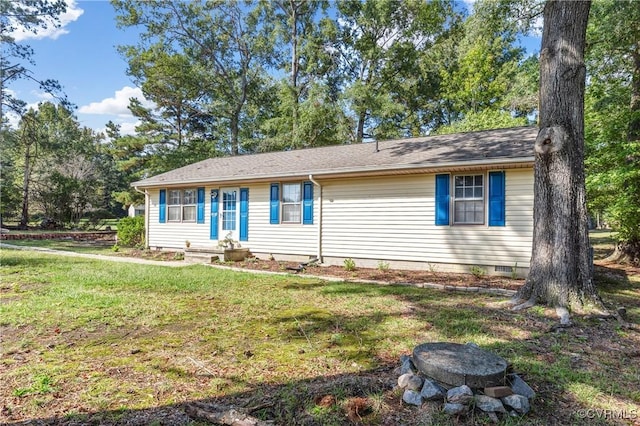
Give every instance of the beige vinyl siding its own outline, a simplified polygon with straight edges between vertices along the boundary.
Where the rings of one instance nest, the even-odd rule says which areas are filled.
[[[270,224],[270,183],[249,186],[249,241],[246,245],[254,252],[259,253],[285,254],[307,256],[317,255],[319,200],[319,190],[314,185],[314,221],[313,225],[293,224]],[[282,212],[279,217],[282,219]]]
[[[533,175],[531,170],[507,170],[506,175],[506,227],[491,227],[483,225],[434,226],[435,175],[418,175],[406,177],[388,177],[376,179],[356,179],[324,183],[323,256],[439,263],[458,263],[470,265],[489,265],[512,266],[517,262],[519,267],[528,267],[531,253],[533,186]]]
[[[159,223],[159,189],[155,189],[149,190],[150,205],[149,214],[149,240],[148,245],[152,248],[181,249],[185,248],[186,239],[190,242],[192,247],[212,247],[217,245],[217,241],[212,242],[209,238],[210,210],[210,187],[205,187],[205,223],[201,224],[194,222],[171,222]]]
[[[471,265],[528,267],[531,254],[533,203],[533,171],[529,169],[512,169],[505,171],[506,199],[505,203],[506,227],[490,227],[485,225],[462,225],[436,226],[434,216],[435,194],[435,175],[412,175],[346,179],[321,181],[323,193],[322,255],[326,257],[415,262]],[[315,256],[318,252],[319,187],[314,186],[314,225],[270,224],[270,183],[240,185],[249,189],[249,240],[240,244],[256,253],[269,253],[277,255]],[[211,248],[217,245],[217,240],[210,240],[210,191],[218,186],[205,186],[205,223],[159,223],[158,212],[159,189],[150,190],[149,229],[149,247],[184,249],[185,240],[190,240],[192,248]]]
[[[256,185],[241,185],[249,189],[249,210],[248,241],[240,241],[241,245],[250,249],[255,252],[312,256],[317,254],[317,235],[318,199],[319,191],[314,187],[314,225],[290,224],[269,224],[270,212],[270,184],[258,184]],[[217,240],[210,240],[210,223],[211,219],[210,190],[220,188],[208,186],[205,189],[205,224],[167,222],[159,223],[159,189],[150,190],[150,225],[149,246],[153,248],[159,247],[181,249],[185,247],[185,240],[189,240],[192,248],[213,248],[217,246]],[[225,238],[219,231],[218,238]]]

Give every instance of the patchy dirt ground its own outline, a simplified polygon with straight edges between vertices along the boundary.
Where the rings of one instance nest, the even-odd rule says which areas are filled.
[[[447,286],[489,288],[495,288],[517,290],[524,284],[524,280],[498,276],[475,276],[471,274],[455,273],[447,273],[424,270],[408,270],[364,268],[357,267],[353,270],[348,270],[342,266],[324,266],[310,265],[299,271],[299,263],[251,259],[242,262],[237,262],[232,266],[253,270],[293,273],[335,277],[350,281],[375,281],[396,284],[438,284]]]

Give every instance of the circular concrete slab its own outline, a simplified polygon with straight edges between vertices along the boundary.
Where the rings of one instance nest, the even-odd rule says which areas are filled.
[[[501,357],[472,345],[467,345],[443,342],[421,344],[414,348],[413,355],[413,361],[420,372],[438,381],[454,386],[468,385],[473,388],[479,388],[504,385],[506,376],[507,362]]]

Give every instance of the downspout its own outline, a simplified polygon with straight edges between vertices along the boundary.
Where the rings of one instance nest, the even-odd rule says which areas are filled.
[[[149,221],[150,210],[149,201],[149,195],[147,190],[145,188],[144,192],[140,190],[136,187],[134,186],[135,191],[137,192],[145,195],[145,213],[144,217],[145,221],[145,249],[149,249],[149,225],[148,227]]]
[[[321,184],[314,179],[312,174],[310,174],[309,179],[313,184],[319,188],[318,213],[318,218],[317,241],[317,258],[319,263],[323,263],[322,250],[322,218],[323,204],[322,200],[323,200],[322,188]]]

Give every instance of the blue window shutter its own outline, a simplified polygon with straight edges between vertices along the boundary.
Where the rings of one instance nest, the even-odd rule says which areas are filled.
[[[505,171],[489,172],[489,221],[489,226],[505,226]]]
[[[279,195],[279,191],[280,187],[278,183],[272,183],[270,191],[270,224],[279,224],[279,212],[280,206],[279,204],[280,200]]]
[[[249,192],[249,188],[240,188],[240,220],[239,241],[248,241],[248,212]]]
[[[303,183],[303,224],[313,224],[313,203],[314,199],[313,192],[313,183],[309,181]]]
[[[435,199],[435,224],[439,226],[449,225],[450,221],[449,219],[450,211],[449,205],[450,199],[450,176],[447,174],[440,174],[436,176]]]
[[[205,188],[200,186],[197,190],[197,224],[201,224],[205,223]]]
[[[211,202],[211,206],[210,208],[211,212],[210,217],[211,215],[210,228],[210,240],[218,240],[218,211],[219,207],[218,198],[218,193],[219,193],[218,189],[212,189],[210,194]]]
[[[159,192],[159,223],[165,223],[166,221],[166,190],[162,188]]]

